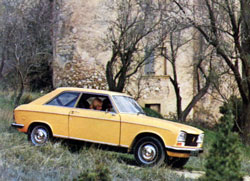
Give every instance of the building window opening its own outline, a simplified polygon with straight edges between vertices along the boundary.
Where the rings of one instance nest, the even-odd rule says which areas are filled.
[[[161,105],[159,104],[145,104],[145,107],[148,108],[149,108],[159,113],[161,112]]]
[[[146,58],[145,63],[145,67],[144,69],[145,75],[153,75],[155,74],[154,67],[155,55],[154,50],[148,49],[150,48],[145,48],[145,56]]]

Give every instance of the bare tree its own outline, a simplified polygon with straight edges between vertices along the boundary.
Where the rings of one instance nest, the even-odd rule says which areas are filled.
[[[241,98],[243,102],[243,109],[240,123],[239,124],[242,131],[242,136],[245,142],[246,143],[250,143],[250,137],[249,133],[250,127],[250,35],[250,3],[246,0],[227,0],[223,1],[217,0],[207,0],[197,1],[195,5],[191,5],[186,1],[182,1],[174,0],[175,4],[179,7],[182,13],[181,18],[186,20],[198,30],[207,42],[215,48],[217,53],[223,60],[230,69],[234,76],[239,92]]]
[[[154,50],[157,47],[165,40],[167,34],[171,27],[170,24],[170,16],[165,15],[163,20],[163,13],[167,13],[168,3],[164,1],[145,0],[147,1],[135,0],[119,0],[117,1],[112,1],[112,11],[116,13],[116,17],[114,21],[109,21],[110,25],[109,30],[107,37],[108,42],[110,42],[110,47],[112,51],[112,55],[106,66],[106,77],[110,90],[121,92],[123,91],[126,81],[126,80],[137,72]],[[145,57],[145,48],[147,48],[147,53]]]
[[[191,28],[188,26],[178,24],[174,30],[170,32],[169,37],[169,41],[164,42],[170,47],[165,50],[167,51],[162,51],[161,54],[170,64],[173,72],[170,76],[170,80],[174,88],[176,99],[177,119],[183,122],[185,122],[188,115],[192,109],[196,104],[207,92],[211,84],[211,79],[213,72],[211,64],[212,63],[207,64],[207,58],[211,62],[212,58],[211,52],[207,52],[207,47],[202,46],[201,40],[198,36],[198,40],[195,40],[195,38],[192,34],[189,39],[185,38],[186,30]],[[181,91],[179,85],[180,83],[178,78],[179,74],[177,70],[178,68],[177,63],[178,59],[178,55],[182,48],[192,41],[198,41],[200,49],[199,54],[195,56],[194,61],[190,66],[191,70],[193,67],[195,76],[194,77],[194,81],[196,81],[196,89],[195,94],[192,98],[189,104],[183,110],[182,105],[182,96]]]
[[[1,27],[0,33],[2,42],[0,49],[2,54],[1,59],[1,65],[0,69],[1,77],[7,84],[13,82],[14,90],[18,90],[18,94],[15,101],[15,105],[17,105],[24,91],[25,86],[32,87],[36,85],[42,86],[45,85],[52,85],[52,73],[50,67],[50,62],[52,58],[52,29],[53,25],[52,14],[52,2],[45,0],[38,0],[30,1],[22,0],[18,1],[14,0],[1,0],[1,6],[4,7],[3,11],[3,15],[1,18]],[[12,81],[7,81],[10,76],[13,80]]]
[[[137,74],[134,75],[127,79],[126,86],[124,88],[126,92],[130,95],[134,97],[135,100],[139,100],[142,96],[142,94],[145,89],[145,84],[143,84],[143,74],[141,70],[138,70]],[[134,88],[131,88],[132,87]]]

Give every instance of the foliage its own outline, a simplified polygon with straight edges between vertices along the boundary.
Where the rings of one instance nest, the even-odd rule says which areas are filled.
[[[143,108],[143,109],[147,116],[159,118],[163,118],[163,116],[159,113],[156,111],[149,108]]]
[[[52,88],[52,71],[51,66],[53,50],[52,45],[52,36],[51,32],[53,27],[54,22],[52,15],[52,11],[53,11],[51,2],[47,0],[39,0],[29,11],[28,16],[24,18],[24,22],[27,26],[27,32],[32,39],[32,44],[35,44],[36,48],[36,51],[27,74],[28,82],[29,86],[32,91],[41,90],[45,88]],[[25,42],[28,43],[30,42]]]
[[[28,93],[24,93],[24,94],[21,99],[20,101],[20,105],[23,104],[27,104],[31,102],[40,96],[40,94],[38,94],[32,93],[34,94]]]
[[[208,44],[215,49],[217,54],[222,60],[214,59],[212,64],[219,64],[219,62],[223,62],[223,64],[227,66],[227,74],[229,77],[232,75],[237,86],[237,90],[242,100],[242,123],[239,125],[243,133],[242,136],[244,143],[250,144],[250,136],[249,132],[250,128],[250,80],[249,76],[250,68],[250,48],[249,44],[250,40],[250,20],[249,16],[250,8],[249,0],[224,1],[218,0],[203,0],[197,1],[197,4],[193,5],[189,1],[174,0],[174,2],[179,8],[181,13],[175,16],[181,21],[183,20],[194,27]],[[220,87],[218,93],[224,88]]]
[[[30,67],[30,70],[27,75],[29,81],[28,82],[29,87],[31,91],[37,91],[46,89],[51,90],[52,88],[52,71],[51,62],[52,56],[51,58],[52,53],[51,52],[50,56],[39,56],[38,59],[37,64]]]
[[[79,178],[73,180],[82,181],[111,181],[111,173],[109,169],[107,168],[109,167],[104,166],[103,163],[99,163],[99,164],[97,163],[96,169],[92,171],[88,169],[87,170],[82,172],[78,177]]]
[[[231,96],[229,100],[223,104],[220,108],[220,113],[224,114],[229,111],[228,108],[230,108],[235,119],[234,126],[233,125],[233,130],[239,132],[239,133],[241,132],[240,128],[240,124],[242,123],[241,117],[242,113],[243,110],[241,109],[243,108],[242,101],[241,99],[235,96]]]
[[[232,131],[234,118],[231,109],[233,108],[228,107],[221,119],[221,123],[218,129],[217,136],[212,145],[209,152],[206,165],[205,164],[206,170],[206,174],[203,180],[207,180],[211,181],[216,180],[216,181],[223,180],[242,180],[241,167],[241,148],[240,141],[238,136],[239,135]]]
[[[18,1],[14,0],[2,0],[0,3],[1,8],[0,27],[1,25],[0,34],[0,42],[1,40],[0,49],[1,52],[0,61],[1,66],[0,71],[0,79],[5,85],[5,86],[17,92],[15,103],[16,106],[19,102],[25,89],[29,88],[33,90],[43,89],[46,87],[52,88],[52,73],[51,69],[52,51],[52,34],[51,34],[53,26],[52,9],[52,1],[44,0],[34,0],[30,1],[22,0]]]

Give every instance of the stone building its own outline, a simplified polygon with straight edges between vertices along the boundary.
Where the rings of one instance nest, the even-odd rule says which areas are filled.
[[[60,9],[60,14],[57,15],[58,22],[57,27],[54,32],[54,65],[53,82],[55,87],[64,86],[73,86],[98,89],[108,89],[105,77],[105,66],[111,55],[103,40],[108,27],[107,23],[103,22],[103,17],[112,16],[112,12],[109,12],[104,8],[106,0],[61,0]],[[136,77],[124,90],[136,97],[142,106],[149,107],[158,111],[165,116],[169,116],[176,111],[176,99],[174,90],[169,78],[172,71],[167,61],[162,58],[157,58],[152,57],[152,62],[141,70],[140,78]],[[194,76],[192,64],[195,54],[196,41],[192,41],[181,49],[178,59],[177,71],[182,73],[179,76],[181,90],[184,108],[189,103],[195,93],[194,86]],[[213,109],[209,98],[208,104],[205,107],[206,110]],[[192,117],[195,115],[193,110],[190,115]],[[140,79],[140,84],[137,83]]]

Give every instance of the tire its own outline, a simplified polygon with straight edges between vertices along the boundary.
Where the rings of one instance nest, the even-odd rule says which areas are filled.
[[[189,158],[182,158],[172,157],[168,157],[166,160],[167,165],[173,168],[183,168],[184,165],[188,162]]]
[[[160,141],[156,138],[148,136],[149,137],[144,137],[138,140],[134,148],[134,156],[136,161],[138,165],[148,167],[157,165],[158,166],[162,165],[163,161],[164,162],[166,155],[164,148],[164,147]]]
[[[31,131],[30,135],[29,136],[30,139],[33,145],[34,144],[36,146],[41,146],[45,144],[49,141],[51,135],[50,134],[49,130],[46,126],[42,125],[36,125]]]

